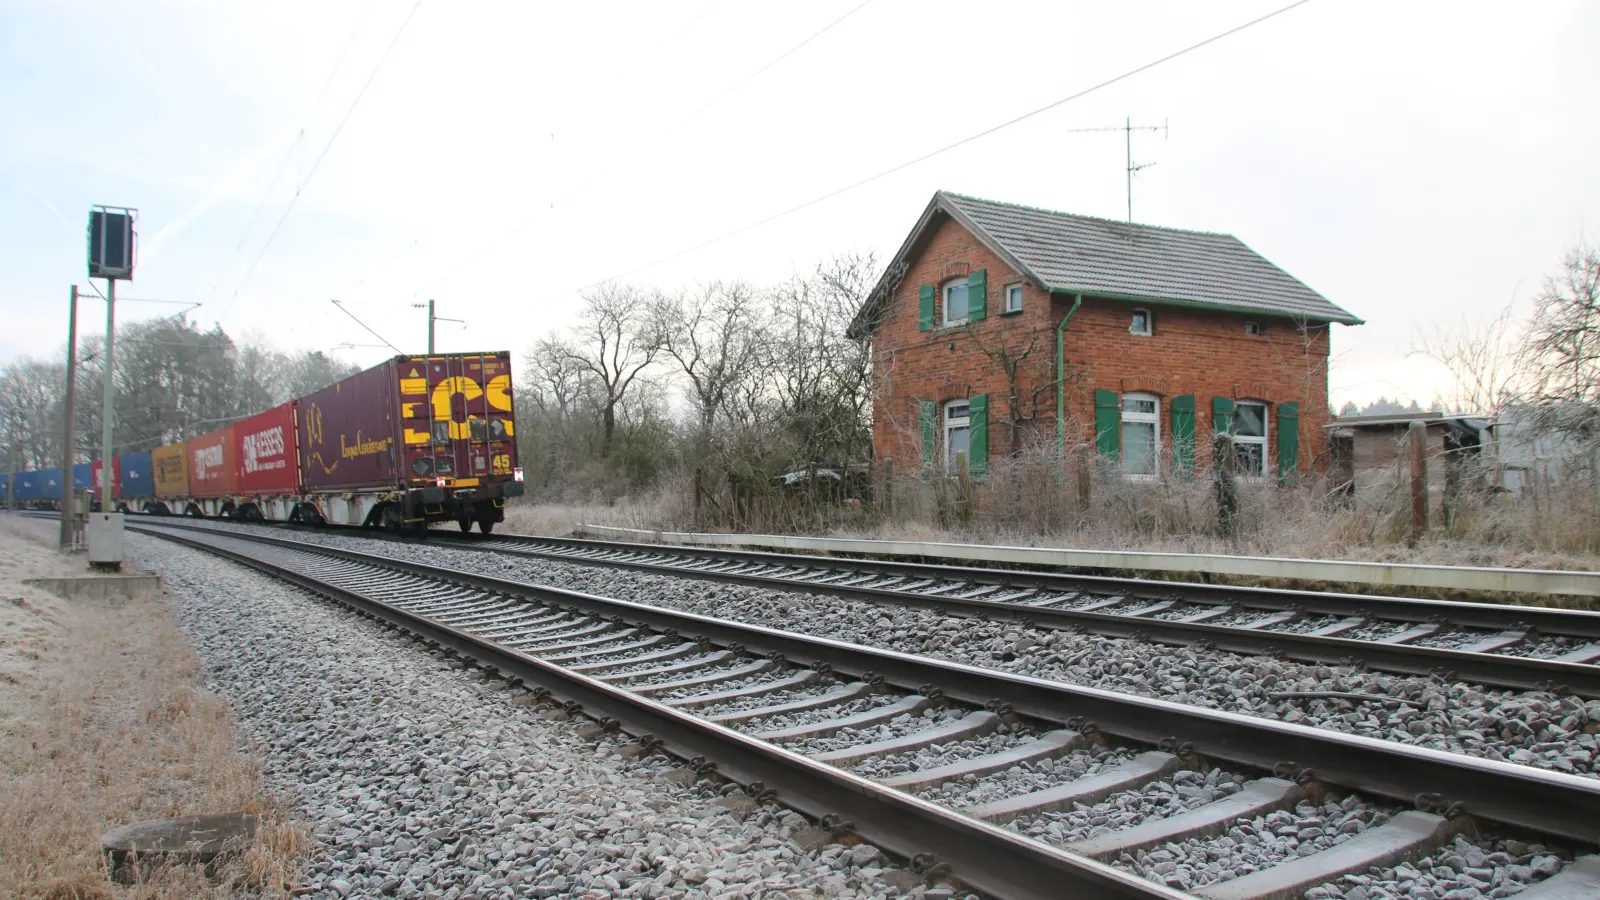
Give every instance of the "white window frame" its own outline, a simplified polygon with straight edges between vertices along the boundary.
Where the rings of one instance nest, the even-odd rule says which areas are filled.
[[[957,429],[966,429],[968,437],[968,446],[967,453],[969,468],[971,455],[971,432],[970,401],[967,397],[946,402],[942,408],[943,455],[947,474],[956,475],[959,471],[955,455],[951,451],[952,445],[951,436]],[[958,409],[963,411],[963,415],[952,417],[952,413]]]
[[[1005,286],[1003,296],[1003,309],[1002,314],[1008,314],[1021,312],[1023,308],[1023,286],[1020,282]],[[1016,299],[1015,306],[1011,305],[1013,295]]]
[[[969,283],[966,278],[959,278],[947,282],[940,287],[942,326],[954,326],[964,324],[968,321],[970,310],[970,302]],[[950,311],[950,304],[952,291],[958,287],[963,289],[963,302],[959,316],[951,316]]]
[[[1124,477],[1132,479],[1155,479],[1160,472],[1162,438],[1161,427],[1161,399],[1157,395],[1145,392],[1123,393],[1119,399],[1119,418],[1118,429],[1119,445],[1121,441],[1123,423],[1148,423],[1153,426],[1152,471],[1148,473],[1133,473],[1126,470],[1129,455],[1126,447],[1120,447],[1119,460]],[[1126,411],[1125,405],[1128,400],[1147,401],[1153,403],[1153,411],[1148,413]]]
[[[1259,471],[1247,472],[1239,472],[1243,476],[1251,478],[1266,478],[1271,468],[1271,460],[1269,456],[1271,425],[1270,416],[1272,405],[1266,401],[1249,399],[1235,401],[1233,416],[1234,428],[1232,438],[1236,445],[1247,444],[1258,444],[1261,448],[1261,465]],[[1262,435],[1258,437],[1242,436],[1236,432],[1240,416],[1240,408],[1244,406],[1252,406],[1261,408]]]
[[[1130,317],[1129,334],[1137,336],[1153,336],[1154,328],[1154,317],[1149,309],[1141,308],[1134,308]],[[1144,317],[1145,326],[1142,330],[1138,328],[1138,317],[1141,313]]]

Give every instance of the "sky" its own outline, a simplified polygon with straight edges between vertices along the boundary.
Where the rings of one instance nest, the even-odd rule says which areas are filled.
[[[1114,219],[1127,216],[1125,134],[1078,130],[1165,123],[1165,131],[1133,133],[1135,221],[1230,233],[1367,323],[1334,329],[1333,402],[1447,394],[1444,372],[1412,352],[1428,333],[1490,318],[1511,303],[1524,315],[1567,248],[1600,230],[1600,4],[1315,0],[924,161],[857,183],[1280,9],[1287,1],[1094,3],[816,0],[801,5],[705,0],[579,4],[500,0],[276,0],[269,2],[6,0],[0,8],[0,359],[56,353],[64,342],[69,285],[85,285],[84,226],[92,204],[137,207],[140,255],[134,281],[119,284],[119,322],[188,312],[200,325],[370,364],[394,353],[330,300],[405,353],[425,350],[425,300],[438,306],[440,350],[523,349],[575,319],[584,289],[611,278],[672,290],[717,280],[779,281],[845,251],[893,254],[936,189]],[[103,334],[104,304],[91,293],[82,331]]]

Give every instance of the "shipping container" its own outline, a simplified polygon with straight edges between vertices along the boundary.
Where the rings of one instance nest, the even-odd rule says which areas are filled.
[[[437,483],[442,476],[446,485],[464,487],[512,478],[517,464],[509,354],[461,354],[396,360],[399,382],[405,473],[413,485]]]
[[[184,441],[175,444],[162,446],[151,451],[155,496],[164,499],[181,498],[189,495],[188,462]]]
[[[19,501],[34,501],[59,502],[62,497],[62,471],[59,467],[39,471],[22,473],[18,476],[17,495]]]
[[[154,482],[152,468],[152,454],[149,450],[124,455],[118,458],[117,492],[114,496],[127,500],[154,498]]]
[[[234,443],[231,426],[185,441],[188,464],[188,495],[195,498],[212,498],[225,497],[236,493],[236,465],[234,457]]]
[[[517,461],[509,353],[399,356],[300,400],[298,414],[302,485],[311,494],[401,492],[399,499],[349,508],[319,500],[322,517],[357,524],[354,515],[381,516],[384,524],[393,527],[436,521],[493,523],[501,520],[504,500],[523,493]]]
[[[297,449],[296,416],[298,401],[290,402],[232,425],[234,446],[233,451],[237,467],[236,485],[238,493],[246,495],[282,495],[299,493],[300,470]]]
[[[101,461],[97,460],[90,463],[91,482],[94,486],[94,491],[98,497],[102,493],[101,482]],[[112,498],[119,496],[121,474],[120,469],[120,457],[113,457]]]
[[[72,486],[74,491],[83,491],[92,490],[95,463],[79,463],[72,466]]]

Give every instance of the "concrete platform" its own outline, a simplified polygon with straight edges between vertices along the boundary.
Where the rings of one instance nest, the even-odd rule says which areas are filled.
[[[225,856],[241,853],[254,843],[259,822],[257,816],[244,813],[225,813],[143,821],[113,828],[102,835],[102,845],[113,880],[123,883],[134,883],[137,870],[148,866],[174,864],[211,866]]]
[[[150,599],[158,595],[161,589],[160,577],[152,573],[122,573],[112,574],[24,579],[24,584],[49,591],[69,600],[99,600]]]

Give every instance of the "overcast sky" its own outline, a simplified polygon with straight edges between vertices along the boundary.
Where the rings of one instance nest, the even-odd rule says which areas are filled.
[[[67,286],[84,282],[84,221],[92,203],[138,207],[141,265],[121,296],[201,303],[196,319],[295,348],[378,343],[328,302],[334,297],[404,352],[424,350],[424,299],[469,325],[440,324],[441,350],[522,349],[574,316],[582,287],[614,277],[671,288],[718,279],[778,280],[845,250],[894,251],[936,189],[1119,219],[1126,214],[1123,135],[1072,129],[1170,122],[1168,134],[1135,133],[1134,216],[1140,222],[1231,233],[1368,324],[1335,330],[1334,401],[1405,395],[1427,401],[1441,388],[1436,371],[1408,353],[1422,332],[1528,301],[1571,244],[1600,228],[1600,5],[1314,0],[1237,34],[929,160],[723,240],[716,239],[1266,14],[1287,1],[1089,3],[915,0],[823,0],[784,4],[713,0],[610,4],[422,0],[111,3],[9,0],[0,7],[0,358],[54,352],[64,339]],[[118,303],[123,319],[168,315],[179,306]],[[391,354],[386,346],[340,351],[363,365]],[[82,311],[101,322],[98,297]]]

